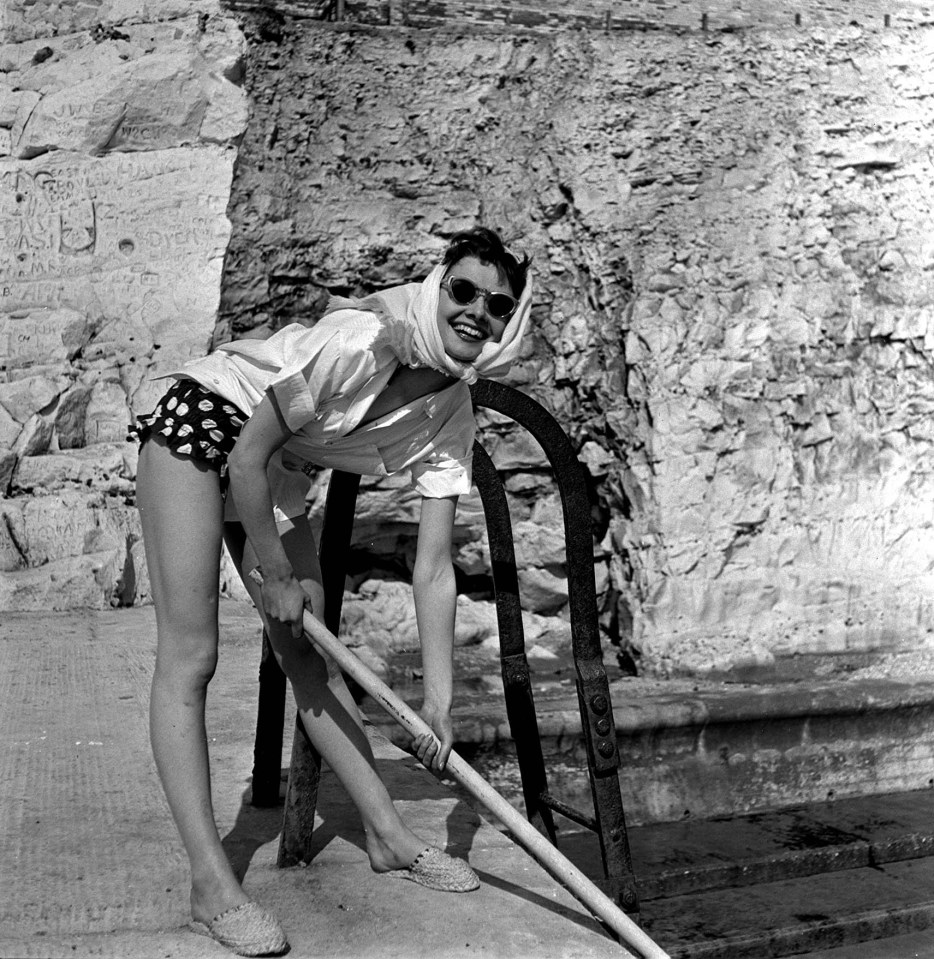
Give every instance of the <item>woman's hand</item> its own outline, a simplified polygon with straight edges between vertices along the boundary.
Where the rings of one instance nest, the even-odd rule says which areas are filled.
[[[418,758],[426,768],[439,773],[443,772],[453,745],[453,723],[450,710],[427,703],[422,708],[419,715],[431,728],[435,735],[425,734],[414,739],[413,746]]]
[[[309,598],[295,577],[289,573],[289,576],[264,578],[262,585],[262,597],[263,607],[268,616],[290,626],[292,637],[298,639],[303,633],[303,613]]]

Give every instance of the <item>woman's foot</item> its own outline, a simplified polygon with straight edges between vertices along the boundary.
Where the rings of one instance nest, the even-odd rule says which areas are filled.
[[[388,875],[409,880],[436,891],[461,893],[476,890],[480,885],[479,878],[466,861],[452,857],[433,846],[427,846],[409,867],[390,871]]]
[[[366,830],[366,845],[371,867],[376,873],[382,873],[397,869],[408,868],[424,850],[428,844],[409,830],[403,827],[390,834],[379,834],[371,830]]]
[[[261,956],[280,955],[289,950],[288,940],[277,918],[252,901],[247,902],[225,912],[205,924],[193,919],[191,926],[193,931],[211,938],[239,955],[254,957]]]
[[[376,835],[367,829],[367,849],[372,867],[375,872],[409,880],[438,891],[455,892],[467,892],[478,888],[480,884],[479,878],[464,860],[454,858],[426,843],[404,826],[390,837]]]
[[[216,918],[251,901],[235,880],[206,879],[198,882],[193,882],[190,897],[191,914],[194,921],[209,925]]]

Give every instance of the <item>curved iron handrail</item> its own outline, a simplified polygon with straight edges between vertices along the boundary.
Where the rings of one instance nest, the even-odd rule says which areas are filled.
[[[639,909],[617,773],[619,761],[608,682],[604,666],[597,616],[589,501],[583,469],[567,436],[552,415],[537,401],[513,388],[490,381],[480,381],[471,387],[473,405],[493,409],[527,429],[542,447],[554,473],[562,504],[568,564],[569,607],[576,681],[595,815],[592,819],[549,795],[524,639],[511,521],[504,488],[492,460],[478,441],[474,448],[474,475],[488,525],[508,720],[516,746],[528,818],[555,843],[552,809],[595,831],[599,837],[607,890],[631,914]],[[335,633],[340,621],[344,579],[360,476],[335,470],[330,481],[319,553],[324,577],[326,625]],[[320,760],[298,722],[294,740],[278,864],[292,865],[306,858],[311,844],[316,788]],[[272,732],[279,698],[277,680],[264,660],[255,756],[281,755],[282,722],[279,718],[278,749]],[[259,763],[254,768],[254,797],[278,792],[278,779],[262,784]],[[262,686],[277,690],[263,697]]]
[[[562,504],[567,555],[569,606],[577,691],[595,813],[593,821],[555,799],[546,791],[539,793],[539,801],[531,806],[527,795],[534,792],[544,773],[530,681],[507,672],[528,672],[521,621],[516,629],[512,612],[505,619],[509,633],[503,631],[504,621],[499,622],[504,679],[508,699],[510,685],[523,698],[514,710],[522,715],[515,727],[509,717],[530,815],[546,806],[594,830],[599,838],[608,891],[630,912],[638,912],[638,901],[618,777],[619,757],[609,686],[604,665],[597,613],[589,498],[582,466],[566,433],[551,413],[531,397],[509,386],[483,379],[470,387],[474,404],[505,415],[527,430],[538,441],[553,471]],[[493,505],[493,494],[483,488],[492,483],[483,465],[474,474],[488,518],[500,508]],[[519,737],[534,726],[537,743],[534,749],[523,749]],[[514,572],[503,580],[502,592],[511,608]],[[496,575],[502,576],[502,565],[492,567],[499,610],[501,588]],[[511,522],[498,520],[499,527],[509,527],[511,549]],[[487,497],[493,509],[488,512]]]

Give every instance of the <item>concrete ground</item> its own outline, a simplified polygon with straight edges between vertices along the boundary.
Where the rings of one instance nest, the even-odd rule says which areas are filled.
[[[220,946],[187,930],[188,868],[156,775],[148,743],[147,702],[155,645],[154,611],[145,608],[60,614],[5,614],[0,624],[0,932],[0,957],[119,957],[123,959],[198,959],[229,954]],[[308,867],[280,870],[275,865],[282,810],[254,809],[249,802],[260,636],[254,610],[231,600],[223,604],[220,667],[211,688],[208,721],[216,818],[225,844],[249,894],[278,913],[291,940],[293,957],[408,959],[450,957],[534,957],[540,959],[620,959],[628,954],[536,863],[447,785],[439,782],[410,757],[383,740],[377,743],[380,768],[403,815],[425,839],[469,859],[483,881],[480,891],[460,896],[432,892],[410,883],[373,874],[365,856],[359,819],[332,775],[325,773],[318,808],[316,854]]]

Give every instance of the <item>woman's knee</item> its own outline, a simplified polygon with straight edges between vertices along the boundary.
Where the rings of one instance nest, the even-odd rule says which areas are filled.
[[[218,662],[217,642],[192,643],[159,643],[156,659],[156,679],[183,685],[190,688],[206,687],[214,676]]]

